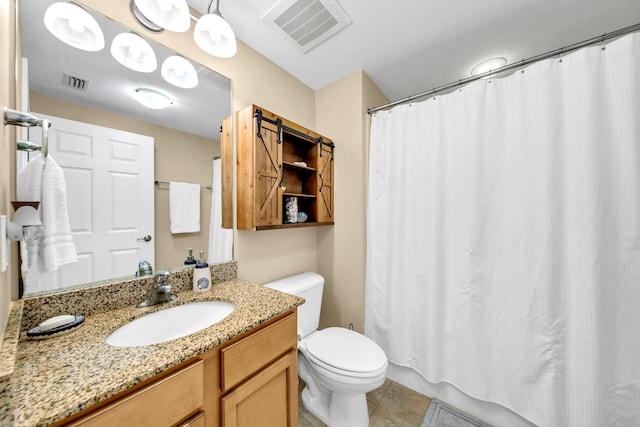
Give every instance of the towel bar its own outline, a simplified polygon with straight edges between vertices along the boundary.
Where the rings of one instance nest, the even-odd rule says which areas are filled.
[[[163,184],[164,185],[169,185],[170,183],[166,181],[162,181],[156,180],[155,181],[154,183],[157,185]],[[210,185],[201,185],[201,188],[204,189],[208,190],[212,190],[212,186]]]
[[[38,126],[42,128],[42,145],[39,146],[28,141],[17,140],[17,149],[21,151],[31,151],[40,150],[45,158],[48,154],[48,129],[51,125],[51,121],[44,119],[39,119],[31,114],[15,110],[3,107],[4,124],[25,127],[31,127]]]

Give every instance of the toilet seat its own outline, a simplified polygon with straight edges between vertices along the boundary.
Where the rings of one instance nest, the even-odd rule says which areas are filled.
[[[386,370],[387,362],[386,355],[380,347],[364,335],[345,328],[333,327],[318,331],[311,335],[305,343],[305,355],[314,362],[335,373],[360,377],[375,376],[382,370]]]

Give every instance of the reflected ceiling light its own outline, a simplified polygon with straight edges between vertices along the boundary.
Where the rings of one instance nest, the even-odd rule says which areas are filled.
[[[159,26],[170,31],[179,32],[185,32],[189,30],[191,22],[189,8],[186,0],[134,0],[135,5],[142,14],[148,19]]]
[[[161,75],[166,81],[175,86],[183,88],[195,88],[198,84],[198,75],[192,63],[180,55],[174,55],[165,59],[161,68]]]
[[[113,40],[111,47],[111,54],[118,62],[126,67],[136,71],[148,73],[157,69],[157,62],[155,54],[149,43],[137,34],[131,33],[119,33]]]
[[[55,37],[69,45],[82,50],[89,51],[99,51],[103,49],[105,45],[103,32],[94,17],[81,7],[71,3],[57,2],[50,5],[47,9],[44,16],[44,23],[46,27]]]
[[[483,61],[472,68],[471,75],[474,76],[489,72],[495,70],[499,69],[507,64],[507,60],[502,57],[496,57]],[[493,75],[489,75],[482,78],[488,78]]]
[[[208,9],[208,14],[198,19],[194,31],[194,39],[196,43],[201,49],[210,54],[222,58],[229,58],[235,55],[237,48],[235,35],[230,25],[223,18],[219,10],[219,0],[216,0],[216,6],[215,10],[211,11],[213,0],[211,0]]]
[[[138,88],[129,94],[135,99],[135,100],[144,106],[151,109],[164,109],[168,107],[173,104],[170,98],[166,95],[160,92],[153,89],[147,88]]]

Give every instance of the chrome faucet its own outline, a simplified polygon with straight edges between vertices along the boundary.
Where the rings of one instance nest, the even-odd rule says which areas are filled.
[[[172,287],[169,282],[170,272],[166,270],[161,270],[155,273],[154,277],[156,280],[152,288],[148,298],[138,304],[137,307],[142,308],[167,302],[177,299],[176,295],[171,293]]]

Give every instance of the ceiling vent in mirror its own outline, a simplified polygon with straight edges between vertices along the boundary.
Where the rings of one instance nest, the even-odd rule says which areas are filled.
[[[78,77],[72,76],[66,73],[63,73],[63,85],[71,88],[85,92],[88,90],[90,84],[90,80],[83,79]]]
[[[260,18],[263,22],[278,32],[305,53],[322,43],[349,25],[351,21],[339,5],[333,0],[281,0]]]

